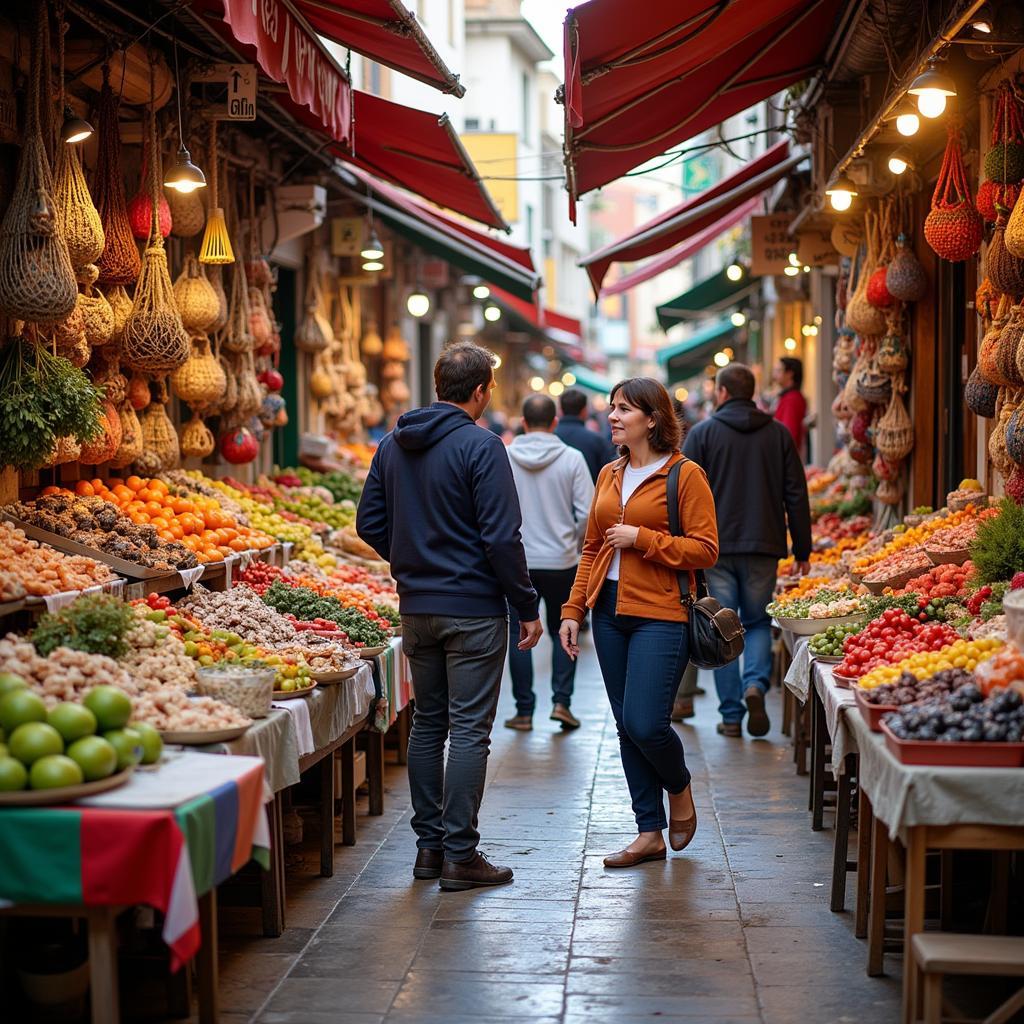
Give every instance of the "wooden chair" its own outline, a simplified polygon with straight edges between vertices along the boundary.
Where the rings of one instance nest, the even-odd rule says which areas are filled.
[[[1024,977],[1024,937],[946,933],[919,933],[912,936],[912,951],[923,978],[923,1024],[943,1024],[943,978],[946,974]],[[1024,985],[984,1018],[981,1024],[1006,1024],[1024,1005]],[[957,1011],[957,1020],[966,1019]]]

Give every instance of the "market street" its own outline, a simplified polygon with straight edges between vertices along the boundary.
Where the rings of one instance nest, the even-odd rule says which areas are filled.
[[[771,742],[717,737],[712,679],[702,679],[710,694],[698,699],[697,725],[682,728],[693,776],[700,828],[687,853],[619,874],[602,868],[601,857],[624,844],[633,833],[614,731],[591,642],[586,639],[573,707],[584,723],[578,734],[565,735],[538,713],[532,734],[511,733],[499,724],[513,708],[505,681],[481,818],[482,849],[517,872],[513,886],[472,893],[441,894],[434,883],[410,878],[414,848],[404,771],[390,766],[385,817],[361,819],[357,847],[337,847],[336,878],[289,883],[289,929],[280,940],[222,937],[223,1020],[269,1024],[375,1024],[385,1021],[431,1024],[527,1019],[536,1024],[688,1019],[775,1024],[797,1021],[895,1020],[899,1009],[899,979],[865,977],[865,946],[852,935],[851,914],[832,915],[827,906],[832,853],[831,832],[811,833],[806,808],[806,780],[793,774],[790,751],[779,733],[780,703],[773,692]],[[537,669],[547,662],[547,644],[542,643]],[[315,838],[306,865],[315,872]],[[337,907],[322,894],[336,893]]]

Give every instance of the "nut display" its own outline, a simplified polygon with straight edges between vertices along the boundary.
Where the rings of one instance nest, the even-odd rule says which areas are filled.
[[[246,587],[238,587],[222,593],[198,592],[181,603],[181,607],[186,611],[194,614],[206,628],[232,631],[248,641],[270,647],[293,641],[296,633],[294,626],[282,615],[264,603],[255,592]]]

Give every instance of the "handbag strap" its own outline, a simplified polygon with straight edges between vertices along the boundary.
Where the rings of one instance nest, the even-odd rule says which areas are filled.
[[[681,466],[690,460],[684,456],[670,468],[666,480],[666,490],[669,531],[674,536],[683,536],[679,515],[679,477]],[[681,603],[688,607],[692,605],[694,600],[690,590],[690,576],[695,576],[697,591],[697,600],[710,596],[703,570],[697,570],[677,572]]]

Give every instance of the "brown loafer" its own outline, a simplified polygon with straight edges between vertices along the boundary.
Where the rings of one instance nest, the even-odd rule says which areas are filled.
[[[742,734],[740,722],[721,722],[716,726],[716,730],[719,735],[734,738],[740,738]]]
[[[666,860],[667,850],[663,848],[659,851],[643,854],[633,853],[626,849],[605,857],[603,863],[606,868],[629,868],[646,862]]]
[[[561,704],[555,704],[550,717],[551,720],[559,722],[563,730],[573,730],[579,728],[581,723],[571,712],[567,707]]]
[[[668,833],[669,843],[673,851],[683,851],[689,844],[697,831],[697,818],[695,810],[691,817],[683,820],[670,819]]]
[[[465,862],[455,862],[445,859],[440,876],[440,888],[445,891],[463,891],[481,887],[502,885],[513,881],[513,872],[511,868],[492,865],[482,854],[476,853],[472,860]]]
[[[695,717],[695,710],[692,698],[681,698],[674,701],[671,713],[671,720],[675,722],[681,721],[685,719]]]
[[[745,691],[744,700],[747,710],[747,730],[752,737],[762,737],[770,731],[770,721],[765,709],[765,694],[758,686],[751,686]]]
[[[528,716],[523,716],[518,715],[504,721],[504,727],[519,731],[532,731],[533,727],[532,722],[532,717]]]
[[[413,873],[415,879],[438,879],[441,875],[444,858],[442,850],[422,848],[418,851]]]

